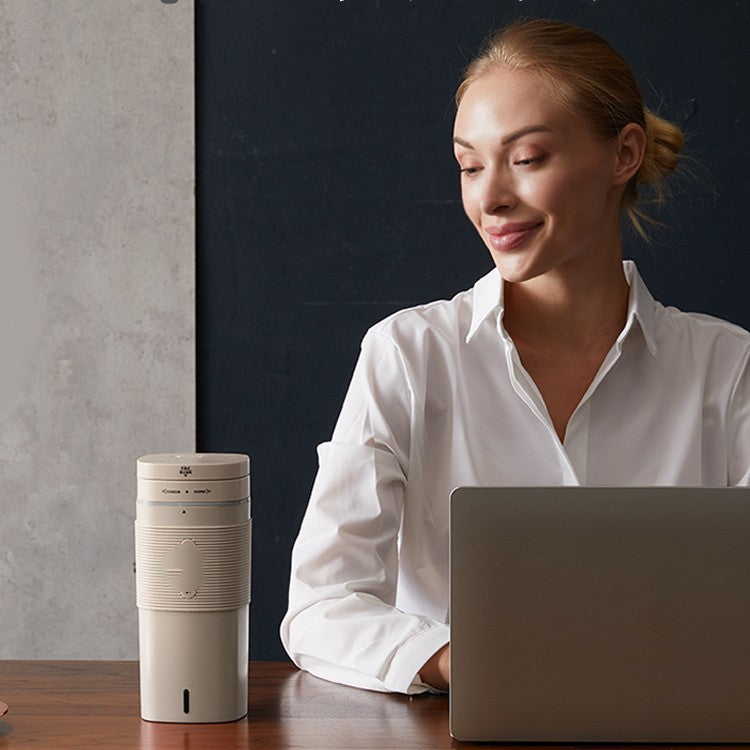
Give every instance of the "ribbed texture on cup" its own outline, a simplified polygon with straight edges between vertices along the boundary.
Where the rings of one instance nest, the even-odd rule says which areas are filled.
[[[136,573],[137,604],[139,608],[173,611],[220,611],[234,609],[250,602],[251,554],[251,518],[244,523],[227,526],[174,527],[150,526],[135,521]]]

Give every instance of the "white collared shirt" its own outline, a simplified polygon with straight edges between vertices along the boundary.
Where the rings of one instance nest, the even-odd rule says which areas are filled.
[[[502,325],[504,283],[496,269],[454,298],[398,312],[373,327],[364,337],[361,354],[331,441],[319,446],[320,469],[293,553],[288,611],[280,629],[284,645],[296,665],[329,680],[377,690],[414,693],[425,690],[416,673],[432,654],[448,642],[448,496],[459,485],[750,485],[750,334],[736,326],[705,315],[687,314],[655,302],[631,262],[624,262],[630,289],[627,323],[569,421],[563,443],[558,438],[538,389],[522,366],[516,348]]]

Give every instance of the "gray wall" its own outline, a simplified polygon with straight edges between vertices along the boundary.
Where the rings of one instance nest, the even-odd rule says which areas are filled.
[[[146,452],[195,449],[193,2],[189,0],[168,4],[151,0],[0,0],[0,515],[0,658],[136,658],[137,627],[132,566],[135,457]]]

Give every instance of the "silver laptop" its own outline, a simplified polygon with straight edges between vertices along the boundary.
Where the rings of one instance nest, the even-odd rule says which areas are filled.
[[[750,488],[457,488],[450,497],[451,735],[464,741],[595,742],[750,742]]]

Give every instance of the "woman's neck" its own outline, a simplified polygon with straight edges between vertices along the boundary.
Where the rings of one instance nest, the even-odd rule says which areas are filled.
[[[525,282],[505,284],[505,302],[504,325],[509,334],[517,343],[521,341],[534,346],[558,346],[582,351],[593,346],[598,348],[606,341],[611,345],[620,333],[626,322],[629,288],[620,259],[615,263],[611,262],[573,271],[559,269]]]

